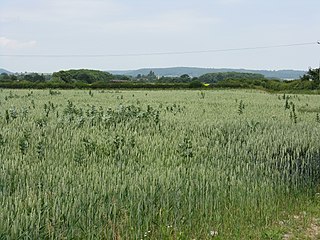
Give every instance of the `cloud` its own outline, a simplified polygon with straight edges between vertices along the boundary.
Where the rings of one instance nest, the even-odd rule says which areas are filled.
[[[127,10],[126,6],[121,4],[116,1],[106,0],[90,0],[92,1],[84,0],[71,0],[67,1],[63,0],[55,0],[48,5],[49,9],[51,9],[53,15],[60,17],[65,19],[78,20],[85,18],[86,20],[92,18],[96,18],[100,16],[109,16],[121,14]]]
[[[156,7],[151,4],[143,4],[144,0],[140,0],[135,4],[125,0],[118,1],[114,0],[48,0],[44,1],[38,0],[33,0],[27,3],[20,5],[8,4],[5,9],[0,9],[0,24],[5,23],[8,30],[2,35],[10,35],[12,29],[18,29],[25,26],[21,31],[28,35],[27,29],[40,35],[44,32],[48,35],[55,33],[56,35],[73,33],[73,35],[78,35],[82,32],[100,36],[104,33],[121,34],[119,35],[135,33],[140,34],[146,33],[165,34],[198,32],[202,29],[215,25],[221,21],[214,16],[211,11],[209,14],[205,10],[197,8],[192,8],[188,5],[179,7],[160,4],[160,2]],[[216,0],[219,1],[241,1],[239,0]],[[15,0],[20,2],[21,0]]]
[[[22,42],[17,40],[11,39],[9,39],[5,37],[0,37],[0,46],[1,48],[12,49],[16,49],[31,48],[35,46],[36,45],[36,41],[33,40],[33,41]]]
[[[217,0],[216,2],[222,5],[229,5],[242,4],[246,2],[247,1],[241,0]]]
[[[100,27],[110,31],[125,32],[141,32],[148,33],[146,32],[164,33],[162,34],[168,33],[191,32],[208,26],[214,25],[220,22],[219,18],[208,16],[202,16],[198,13],[194,11],[188,10],[179,10],[177,11],[164,12],[152,15],[147,15],[141,18],[133,19],[116,20],[112,22],[107,23],[103,23]]]
[[[69,23],[85,21],[93,21],[102,17],[108,16],[112,16],[121,14],[127,10],[126,6],[115,1],[111,0],[62,0],[46,1],[32,0],[26,4],[22,2],[20,5],[14,4],[10,4],[0,9],[0,23],[15,23],[26,24],[30,23],[38,25],[41,23]]]

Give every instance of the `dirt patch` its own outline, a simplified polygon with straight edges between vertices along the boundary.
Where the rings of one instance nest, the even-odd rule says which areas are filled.
[[[282,240],[304,239],[320,239],[320,219],[312,218],[312,220],[309,226],[305,229],[303,229],[299,227],[297,228],[295,233],[293,232],[289,232],[283,235]],[[293,216],[293,219],[297,221],[298,220],[304,218],[300,216]]]
[[[316,218],[312,219],[312,222],[310,226],[307,230],[306,232],[306,236],[312,239],[320,239],[320,230],[319,219],[314,219]]]

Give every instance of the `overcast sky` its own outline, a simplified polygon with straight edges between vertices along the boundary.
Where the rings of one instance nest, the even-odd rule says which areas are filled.
[[[127,0],[0,0],[0,55],[25,55],[36,54],[40,55],[105,54],[132,54],[162,52],[175,52],[254,47],[297,43],[316,42],[312,45],[266,49],[172,55],[109,57],[33,57],[16,57],[0,56],[0,67],[15,72],[33,71],[42,72],[53,72],[61,69],[84,68],[107,70],[154,67],[191,66],[198,67],[268,69],[298,69],[305,70],[309,67],[318,67],[320,59],[320,45],[315,44],[320,38],[320,0],[314,0]]]

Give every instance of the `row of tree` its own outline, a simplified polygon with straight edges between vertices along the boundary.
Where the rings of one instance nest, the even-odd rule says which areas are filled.
[[[122,75],[113,75],[107,72],[95,70],[81,69],[79,70],[71,70],[55,72],[52,75],[48,74],[45,75],[36,73],[14,74],[9,75],[5,73],[0,74],[0,87],[3,86],[17,85],[26,86],[28,82],[37,84],[40,83],[44,86],[61,86],[64,84],[68,84],[71,86],[90,86],[94,84],[94,86],[111,86],[116,83],[120,86],[137,87],[148,83],[148,86],[155,86],[155,84],[166,84],[166,86],[177,86],[180,84],[189,84],[184,86],[201,87],[205,83],[209,84],[214,87],[229,87],[238,88],[242,87],[247,88],[259,88],[279,90],[285,90],[289,88],[300,89],[320,89],[320,80],[319,69],[309,69],[309,71],[299,79],[290,81],[283,81],[272,79],[266,79],[262,74],[232,72],[216,73],[210,73],[202,75],[198,78],[189,76],[188,74],[184,74],[179,77],[159,77],[152,71],[147,75],[139,75],[135,77]],[[27,82],[22,85],[21,82]],[[34,86],[34,84],[29,84],[30,86]]]
[[[29,73],[13,74],[1,73],[0,76],[0,80],[3,81],[21,81],[23,80],[33,82],[43,82],[47,81],[51,79],[51,75],[47,75],[35,73]]]

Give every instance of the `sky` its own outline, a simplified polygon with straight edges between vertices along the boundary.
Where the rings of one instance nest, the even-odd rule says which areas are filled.
[[[320,0],[314,0],[124,0],[0,0],[0,67],[13,72],[52,72],[64,69],[77,69],[84,68],[104,70],[115,70],[182,66],[191,67],[236,68],[276,70],[283,69],[306,70],[310,67],[320,67],[320,44],[316,44],[320,39]],[[297,43],[315,43],[309,45],[260,49],[183,54],[124,56],[110,56],[90,57],[82,55],[127,55],[131,54],[200,51],[296,44]]]

